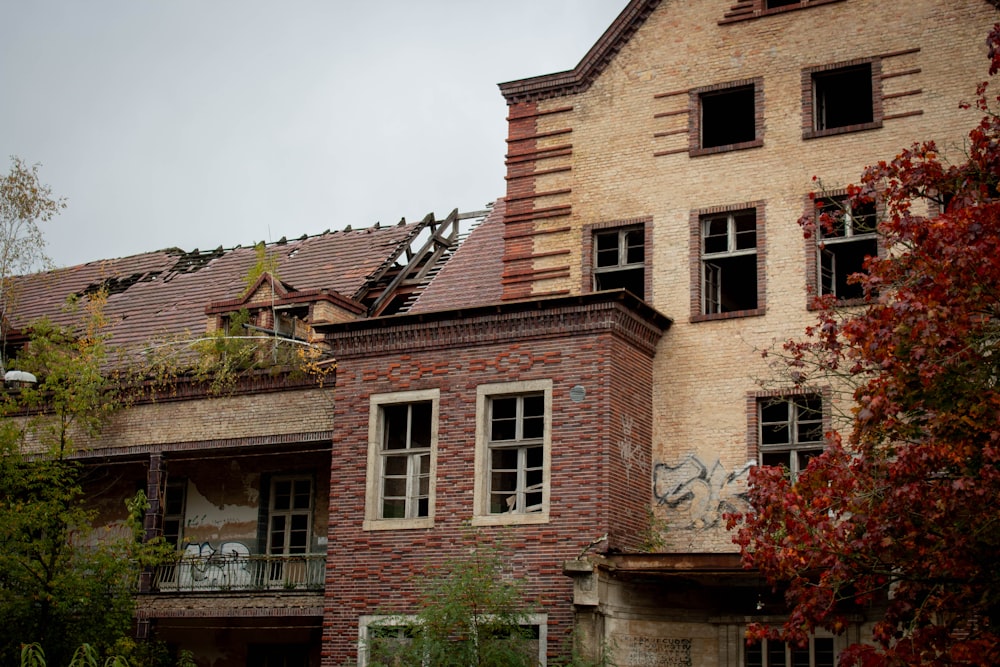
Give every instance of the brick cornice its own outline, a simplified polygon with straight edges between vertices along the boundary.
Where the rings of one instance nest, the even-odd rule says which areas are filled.
[[[260,618],[283,617],[323,617],[323,591],[308,592],[296,591],[291,593],[277,592],[247,594],[216,592],[205,594],[153,594],[139,598],[135,614],[137,619],[166,618]]]
[[[184,441],[115,447],[100,447],[80,450],[69,456],[70,459],[86,461],[111,459],[144,458],[154,454],[171,454],[179,458],[184,452],[195,452],[199,456],[203,456],[209,451],[225,452],[231,450],[239,450],[241,454],[246,454],[248,450],[280,449],[288,451],[325,451],[330,449],[332,445],[333,431],[300,432],[206,440]]]
[[[545,99],[582,92],[588,88],[656,8],[662,0],[632,0],[573,70],[513,81],[499,84],[501,92],[509,105],[524,101]]]
[[[337,359],[378,356],[429,350],[509,343],[610,332],[652,356],[661,336],[671,324],[671,320],[624,290],[509,302],[489,306],[340,323],[325,329],[325,339]]]

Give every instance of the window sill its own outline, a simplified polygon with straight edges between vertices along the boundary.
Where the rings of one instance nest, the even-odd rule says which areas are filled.
[[[732,311],[721,313],[692,315],[690,320],[692,323],[736,319],[761,316],[765,315],[767,309],[761,308],[745,310]]]
[[[763,139],[759,138],[755,140],[706,148],[695,148],[689,149],[689,156],[694,157],[718,154],[747,149],[761,147],[763,146]]]
[[[820,130],[808,130],[803,133],[803,139],[806,140],[818,138],[878,129],[882,128],[882,120],[872,122],[852,125]]]
[[[549,522],[548,511],[544,512],[527,514],[512,514],[480,515],[472,517],[471,524],[473,527],[484,526],[519,525],[546,524]]]
[[[838,299],[835,303],[836,308],[853,308],[866,306],[875,302],[866,300],[864,297],[855,297],[857,298],[843,299]],[[812,311],[818,311],[823,309],[818,307],[811,300],[807,305],[807,310]]]
[[[415,519],[390,519],[364,520],[362,528],[365,531],[397,530],[418,529],[428,529],[434,527],[434,517],[422,517]]]

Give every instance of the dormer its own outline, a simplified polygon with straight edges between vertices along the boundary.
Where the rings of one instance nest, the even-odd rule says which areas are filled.
[[[206,308],[206,332],[210,333],[221,329],[226,330],[237,313],[245,312],[250,316],[242,326],[246,329],[280,337],[304,341],[310,340],[315,325],[337,323],[356,319],[364,315],[365,309],[363,305],[334,291],[324,289],[298,290],[265,271],[239,298],[212,302]],[[245,333],[233,331],[233,336]]]

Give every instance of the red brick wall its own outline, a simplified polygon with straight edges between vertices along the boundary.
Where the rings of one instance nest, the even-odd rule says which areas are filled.
[[[496,341],[450,348],[447,338],[461,335],[462,321],[440,321],[441,341],[428,338],[397,353],[355,353],[342,347],[338,359],[331,487],[331,507],[323,665],[339,665],[356,657],[359,615],[414,612],[420,573],[430,565],[462,556],[468,531],[462,525],[473,516],[473,499],[477,385],[492,383],[548,379],[552,381],[552,440],[550,521],[544,524],[478,528],[486,542],[499,536],[509,548],[512,574],[526,578],[528,601],[548,615],[549,651],[558,651],[572,628],[572,581],[561,572],[562,562],[576,557],[590,541],[610,532],[612,548],[634,547],[646,521],[649,493],[651,401],[651,347],[636,346],[633,317],[613,308],[605,319],[586,312],[585,325],[564,311],[561,327],[549,328],[552,313],[516,318],[491,315],[463,323],[479,331],[495,328]],[[363,531],[370,394],[435,388],[440,390],[435,525],[430,529]],[[631,442],[636,449],[628,474],[621,454],[622,418],[627,413],[632,419]],[[405,323],[369,335],[395,341],[407,336]],[[342,343],[363,349],[345,331]],[[425,325],[410,317],[414,327]]]

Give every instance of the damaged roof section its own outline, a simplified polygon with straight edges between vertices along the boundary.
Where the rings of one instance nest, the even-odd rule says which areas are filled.
[[[104,313],[109,324],[110,344],[117,348],[136,349],[155,341],[203,335],[210,320],[230,310],[239,310],[255,289],[247,280],[261,260],[255,247],[188,252],[173,248],[11,278],[8,332],[23,331],[43,316],[61,325],[72,325],[80,316],[64,309],[67,299],[90,296],[103,290],[108,295]],[[418,222],[335,231],[265,245],[265,259],[270,277],[277,279],[282,307],[316,302],[335,307],[340,316],[369,317],[407,311],[467,237],[470,230],[481,222],[489,210],[462,214],[456,210],[441,220],[430,214]],[[320,322],[327,321],[327,309],[316,309]]]

